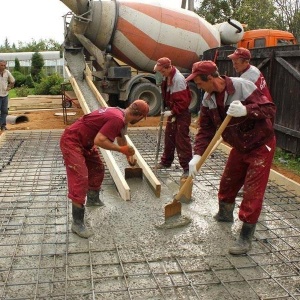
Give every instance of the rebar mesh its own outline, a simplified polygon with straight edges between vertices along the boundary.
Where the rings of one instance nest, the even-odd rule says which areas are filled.
[[[205,205],[199,197],[205,195],[214,198],[217,192],[219,180],[227,157],[219,149],[207,160],[194,184],[195,201],[183,207],[194,219],[194,226],[159,233],[151,223],[163,206],[163,200],[156,199],[141,181],[135,185],[134,178],[130,180],[131,187],[136,189],[131,202],[119,199],[111,178],[107,173],[103,185],[106,208],[88,211],[87,220],[93,220],[93,228],[97,230],[95,237],[89,240],[80,239],[70,231],[70,204],[67,196],[66,175],[59,147],[60,131],[18,131],[6,133],[0,142],[1,165],[0,220],[0,299],[103,299],[115,300],[176,299],[300,299],[300,220],[300,205],[294,192],[270,182],[265,197],[263,209],[253,241],[253,248],[247,255],[235,256],[227,254],[223,244],[232,241],[231,234],[239,228],[218,225],[208,213],[210,204]],[[140,130],[130,131],[130,137],[148,164],[153,167],[157,130]],[[182,172],[176,159],[170,169],[157,171],[157,175],[162,184],[164,194],[171,183],[177,190]],[[127,217],[128,227],[124,226],[122,216]],[[143,219],[137,225],[135,218]],[[200,216],[199,201],[203,209]],[[220,236],[214,236],[212,232],[219,232]],[[140,199],[143,194],[147,199]]]

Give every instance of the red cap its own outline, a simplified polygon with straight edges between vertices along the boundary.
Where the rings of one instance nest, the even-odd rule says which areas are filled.
[[[218,69],[216,65],[213,61],[208,60],[206,61],[200,61],[193,64],[192,70],[192,74],[187,77],[185,81],[189,81],[193,79],[198,75],[210,75],[216,72]]]
[[[166,57],[161,57],[163,58],[158,59],[156,65],[154,67],[154,71],[159,71],[163,68],[169,68],[167,67],[171,66],[171,61],[170,59]]]
[[[138,113],[139,115],[143,115],[145,118],[148,115],[149,111],[149,106],[147,102],[143,100],[139,99],[137,99],[131,103],[130,107],[132,107],[134,111]]]
[[[244,59],[251,59],[251,54],[249,50],[245,48],[241,47],[235,50],[233,54],[229,55],[228,54],[228,58],[233,59],[243,58]]]

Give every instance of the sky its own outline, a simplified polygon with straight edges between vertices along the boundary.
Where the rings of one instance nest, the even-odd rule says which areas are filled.
[[[18,47],[18,42],[27,43],[33,41],[38,41],[42,39],[52,39],[62,44],[64,37],[63,38],[64,28],[64,20],[63,16],[70,11],[60,0],[1,0],[1,23],[2,25],[0,31],[0,45],[4,45],[6,37],[11,46],[14,42]],[[157,2],[180,8],[181,4],[181,0],[154,0]],[[140,2],[148,2],[151,0],[140,0]]]

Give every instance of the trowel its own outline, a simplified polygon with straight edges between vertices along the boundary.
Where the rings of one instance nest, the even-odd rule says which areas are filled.
[[[124,175],[125,179],[132,178],[143,178],[143,169],[137,166],[137,160],[135,157],[135,155],[128,157],[127,159],[130,166],[125,168],[125,172]]]

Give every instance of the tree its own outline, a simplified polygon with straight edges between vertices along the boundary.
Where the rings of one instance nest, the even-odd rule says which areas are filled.
[[[198,9],[196,9],[196,13],[207,21],[212,24],[223,22],[229,18],[231,14],[231,10],[229,4],[226,0],[203,0]]]
[[[274,0],[275,5],[277,9],[276,13],[277,17],[277,22],[280,28],[284,30],[287,30],[294,34],[297,39],[298,37],[298,41],[300,37],[300,9],[299,11],[300,4],[300,0]]]
[[[26,43],[19,41],[18,40],[17,46],[14,42],[11,46],[7,38],[4,43],[4,45],[0,45],[0,52],[4,53],[15,52],[31,52],[52,51],[61,51],[62,49],[61,44],[53,40],[54,39],[44,40],[42,39],[38,41],[33,40],[30,42]]]
[[[199,8],[196,12],[205,19],[212,24],[223,22],[230,18],[235,19],[242,23],[247,24],[247,29],[268,28],[275,28],[276,24],[275,6],[271,0],[261,0],[258,6],[256,0],[229,0],[231,1],[223,0],[203,0],[200,4]]]
[[[20,62],[18,58],[15,58],[15,64],[14,71],[16,71],[21,72]]]
[[[32,55],[31,70],[30,72],[32,77],[35,82],[40,82],[42,77],[42,70],[44,66],[44,60],[41,54],[37,52],[36,52]]]
[[[233,18],[238,20],[242,23],[247,24],[247,29],[249,30],[261,28],[268,28],[279,29],[276,23],[275,7],[274,6],[272,0],[261,0],[258,6],[257,2],[253,0],[242,0],[239,7],[235,11],[234,9]]]

